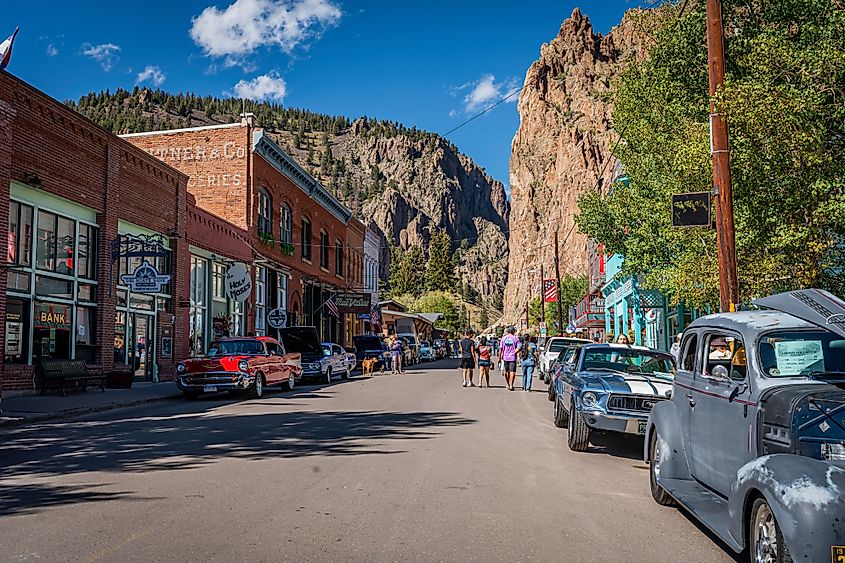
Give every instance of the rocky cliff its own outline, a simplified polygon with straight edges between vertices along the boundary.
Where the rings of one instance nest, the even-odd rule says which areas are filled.
[[[426,252],[433,228],[444,228],[452,238],[458,270],[463,280],[485,296],[502,295],[507,277],[507,231],[509,206],[502,183],[492,178],[454,145],[436,134],[406,127],[399,123],[362,117],[353,121],[343,116],[332,116],[266,103],[243,102],[239,100],[167,93],[137,88],[133,91],[121,90],[92,93],[69,105],[108,129],[123,133],[234,122],[244,109],[255,114],[257,123],[366,223],[373,225],[381,235],[384,248],[391,244],[405,247],[420,245]],[[383,274],[388,271],[388,253],[384,251]]]
[[[558,233],[561,275],[587,274],[587,240],[574,226],[577,197],[594,186],[608,186],[613,173],[612,147],[618,137],[611,121],[612,109],[609,96],[613,80],[628,62],[643,55],[643,48],[651,40],[642,29],[643,11],[628,11],[621,23],[604,36],[595,33],[589,19],[576,9],[561,26],[558,36],[540,48],[540,58],[529,67],[518,103],[520,125],[513,140],[510,167],[511,194],[509,279],[505,295],[505,316],[510,322],[518,318],[528,299],[538,295],[539,276],[527,272],[544,264],[548,273],[553,267],[554,237]]]

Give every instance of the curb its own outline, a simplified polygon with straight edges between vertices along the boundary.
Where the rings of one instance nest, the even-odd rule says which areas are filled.
[[[143,405],[167,400],[180,399],[182,394],[175,394],[171,395],[144,398],[124,403],[110,403],[96,406],[75,408],[43,414],[31,417],[9,418],[5,419],[0,413],[0,428],[23,426],[29,424],[53,420],[57,420],[96,413]]]

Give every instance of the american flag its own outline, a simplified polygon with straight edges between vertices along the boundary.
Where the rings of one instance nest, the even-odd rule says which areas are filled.
[[[543,290],[544,302],[549,303],[557,302],[557,283],[555,279],[543,279]]]
[[[380,310],[376,305],[371,309],[370,318],[370,323],[373,325],[381,325],[381,319]]]
[[[325,308],[329,314],[335,317],[340,317],[340,313],[334,295],[333,295],[328,298],[324,304]]]
[[[12,49],[15,38],[19,31],[19,28],[16,28],[12,35],[10,36],[0,44],[0,69],[4,69],[8,66],[12,52]]]

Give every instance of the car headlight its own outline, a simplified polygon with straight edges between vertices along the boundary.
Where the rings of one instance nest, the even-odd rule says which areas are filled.
[[[180,362],[176,367],[176,371],[181,374],[182,372],[183,374],[186,370],[186,368],[185,364]]]
[[[248,361],[244,360],[240,360],[238,363],[238,369],[243,372],[247,371],[249,367],[249,365]]]
[[[581,401],[584,406],[589,408],[594,406],[598,403],[598,399],[595,393],[591,392],[586,392],[581,395]]]

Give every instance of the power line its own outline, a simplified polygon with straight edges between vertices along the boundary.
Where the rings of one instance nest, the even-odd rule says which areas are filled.
[[[447,132],[441,135],[444,138],[486,113],[503,103],[524,89],[525,85],[515,90],[500,100],[483,110]]]

